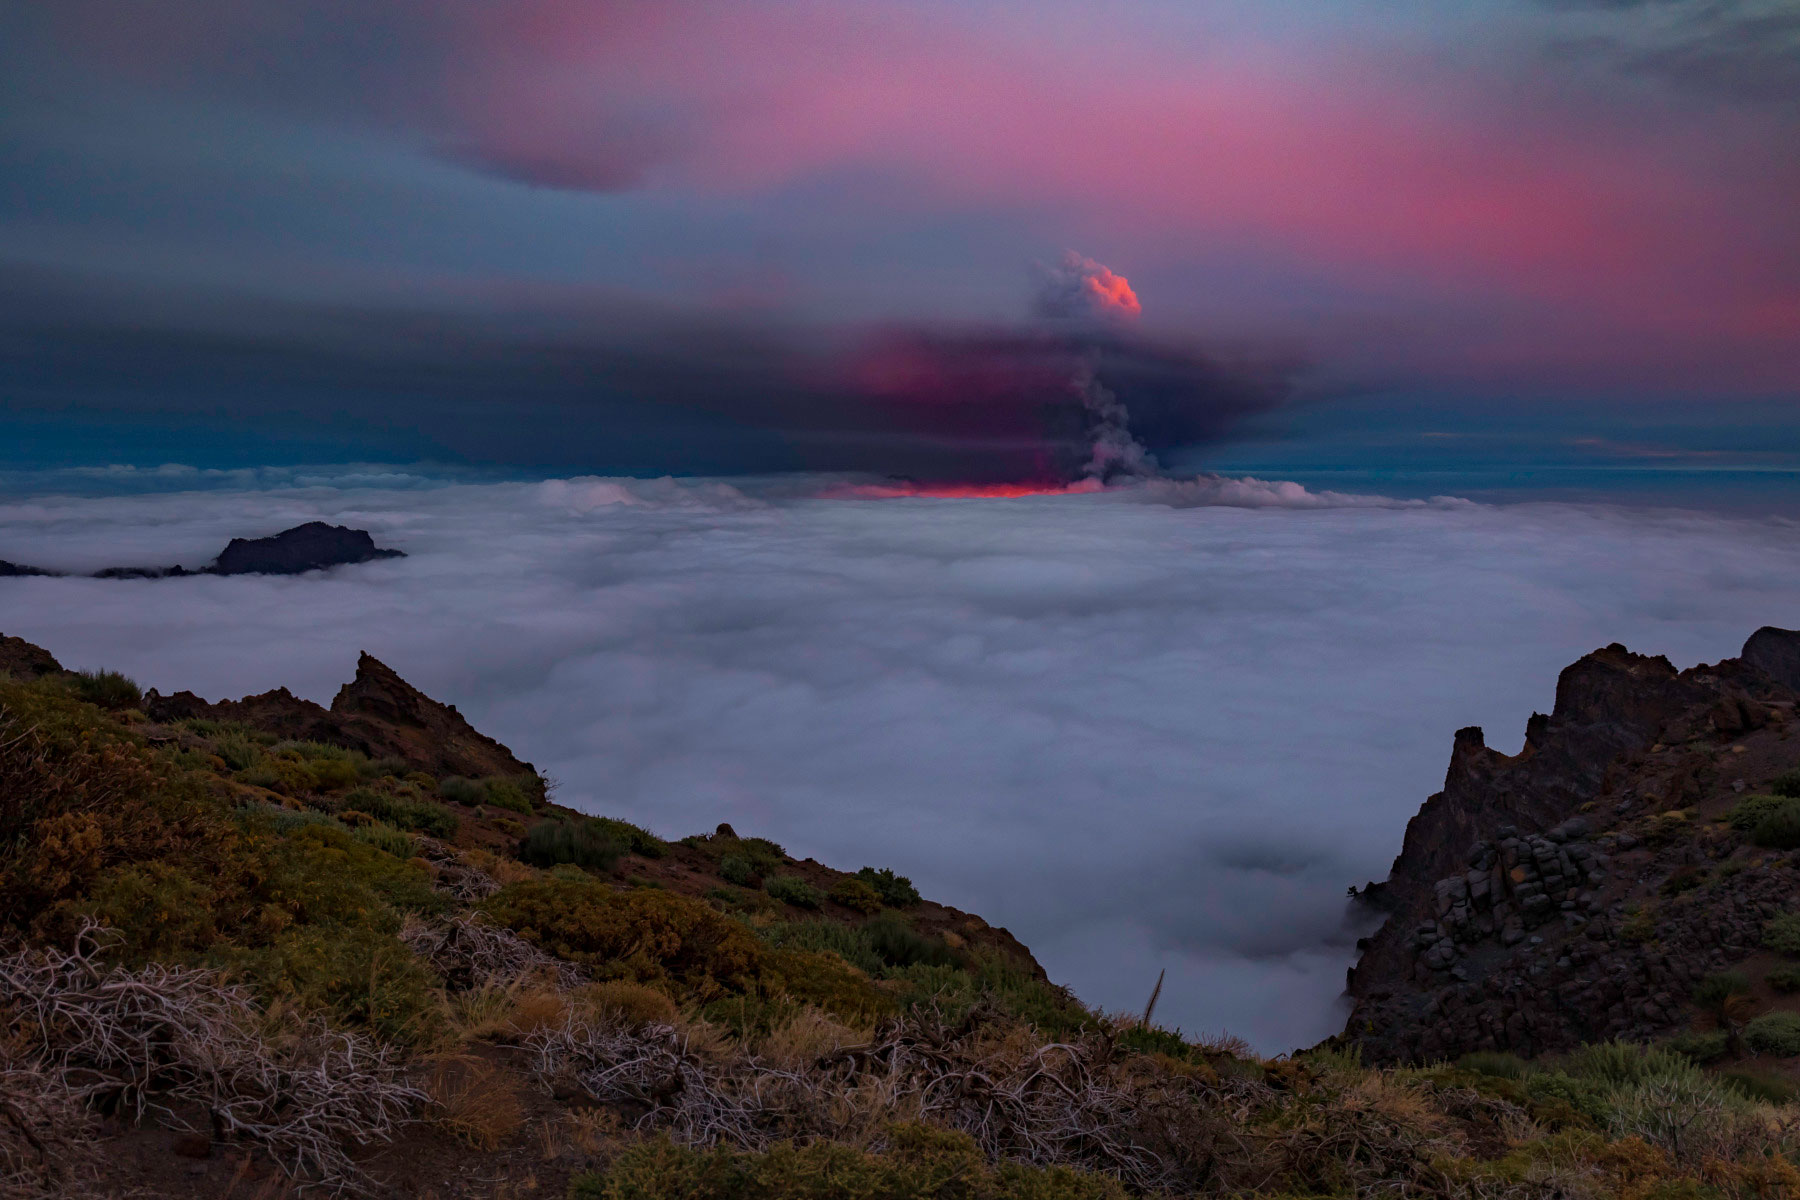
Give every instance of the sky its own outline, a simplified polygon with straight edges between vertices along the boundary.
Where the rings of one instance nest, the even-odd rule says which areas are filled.
[[[1524,403],[1587,414],[1586,436],[1631,451],[1638,400],[1779,432],[1800,389],[1800,13],[1788,0],[1088,1],[807,0],[622,2],[435,0],[67,0],[0,9],[0,382],[13,456],[42,463],[117,444],[128,462],[135,429],[181,427],[207,465],[246,465],[270,442],[309,446],[313,461],[380,458],[657,474],[853,469],[931,478],[1072,474],[1068,413],[1037,394],[1075,349],[1052,277],[1075,255],[1126,288],[1097,375],[1133,414],[1140,400],[1169,418],[1141,440],[1160,457],[1202,461],[1256,416],[1311,444],[1331,442],[1329,410],[1348,403],[1419,438],[1452,420]],[[1690,453],[1686,435],[1647,451]]]

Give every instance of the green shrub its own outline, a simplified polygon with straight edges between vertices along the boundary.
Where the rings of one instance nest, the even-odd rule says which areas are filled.
[[[305,763],[313,778],[315,791],[337,791],[354,787],[361,779],[356,763],[346,759],[321,758]]]
[[[401,778],[407,775],[411,767],[405,759],[395,756],[388,756],[373,760],[364,758],[357,762],[358,771],[365,779],[377,779],[385,777]]]
[[[343,808],[361,812],[401,829],[419,832],[441,839],[453,837],[460,826],[460,819],[444,806],[433,801],[399,795],[375,788],[357,787],[343,797]]]
[[[307,795],[316,789],[316,778],[306,764],[290,758],[263,757],[234,775],[238,782],[295,797]]]
[[[590,820],[543,821],[529,829],[519,845],[518,856],[523,862],[541,867],[569,864],[599,872],[610,872],[627,850],[624,846],[607,835],[601,826]]]
[[[413,836],[385,823],[377,822],[352,831],[352,838],[401,859],[410,859],[416,854],[416,844]]]
[[[878,912],[882,906],[881,898],[872,886],[861,878],[850,876],[838,880],[830,891],[830,899],[865,915]]]
[[[705,1149],[678,1146],[666,1137],[639,1142],[624,1151],[603,1174],[576,1175],[570,1186],[569,1200],[907,1200],[1126,1200],[1126,1189],[1110,1177],[1063,1167],[1046,1167],[1010,1162],[990,1165],[969,1135],[922,1125],[897,1125],[888,1130],[879,1154],[837,1142],[781,1143],[759,1153],[720,1147]]]
[[[1193,1049],[1180,1035],[1178,1031],[1170,1031],[1155,1026],[1131,1025],[1118,1035],[1117,1044],[1127,1052],[1139,1054],[1162,1054],[1172,1058],[1185,1060],[1190,1058]]]
[[[1786,955],[1800,957],[1800,913],[1784,913],[1765,922],[1762,934],[1762,943],[1765,947]]]
[[[1504,1052],[1476,1051],[1459,1057],[1455,1064],[1458,1069],[1495,1077],[1511,1079],[1523,1079],[1530,1071],[1530,1066],[1519,1056]]]
[[[1777,776],[1770,785],[1771,789],[1777,796],[1794,799],[1800,799],[1800,769],[1790,769]]]
[[[364,759],[363,755],[343,747],[323,742],[303,740],[290,740],[277,743],[270,747],[269,753],[284,755],[311,762],[327,760],[353,763]]]
[[[240,771],[247,769],[260,760],[264,754],[263,746],[245,732],[235,730],[221,734],[211,741],[212,752],[222,759],[229,770]]]
[[[1725,1055],[1729,1049],[1729,1037],[1724,1030],[1695,1031],[1689,1030],[1671,1037],[1664,1044],[1670,1051],[1683,1055],[1695,1063],[1702,1065]]]
[[[1749,833],[1765,818],[1772,813],[1790,806],[1790,799],[1775,795],[1758,794],[1745,797],[1737,802],[1727,815],[1727,820],[1732,827],[1741,832]]]
[[[78,671],[69,677],[70,684],[76,695],[82,700],[107,710],[121,710],[135,707],[142,701],[142,691],[137,683],[119,672],[108,670]]]
[[[1685,1056],[1664,1048],[1619,1041],[1585,1044],[1562,1058],[1561,1066],[1569,1075],[1615,1087],[1637,1084],[1658,1079],[1686,1078],[1696,1070],[1693,1063]]]
[[[764,864],[771,866],[779,865],[787,859],[787,854],[784,848],[770,839],[760,837],[740,838],[740,847],[752,860],[760,866]]]
[[[815,909],[821,905],[822,897],[817,888],[799,877],[790,875],[774,875],[765,880],[764,891],[773,898],[784,903],[804,908]]]
[[[889,868],[876,868],[865,866],[858,871],[857,876],[873,888],[883,903],[891,907],[901,908],[920,903],[921,897],[909,878],[896,874]]]
[[[777,948],[832,953],[869,975],[878,977],[884,973],[888,964],[877,954],[863,928],[825,919],[775,922],[756,931],[764,941]]]
[[[720,876],[729,883],[744,887],[758,886],[759,876],[754,866],[748,858],[742,855],[730,854],[721,859],[719,869]]]
[[[1788,1012],[1771,1012],[1755,1018],[1746,1024],[1743,1035],[1746,1042],[1757,1052],[1778,1057],[1789,1057],[1800,1053],[1800,1014]]]
[[[921,964],[889,970],[888,978],[900,984],[902,1005],[935,1003],[950,1023],[960,1021],[977,1005],[986,1004],[1033,1026],[1048,1037],[1062,1037],[1097,1027],[1098,1020],[1066,990],[1038,978],[1015,960],[995,954],[979,955],[970,964],[961,966]]]
[[[1760,820],[1751,832],[1751,840],[1757,846],[1770,849],[1789,850],[1800,849],[1800,801],[1788,801],[1784,807],[1771,812]]]
[[[1800,992],[1800,967],[1792,966],[1784,966],[1771,969],[1765,976],[1765,980],[1772,989],[1781,993],[1789,993]]]
[[[591,819],[612,840],[627,848],[629,852],[651,859],[660,859],[668,853],[667,843],[641,827],[619,819],[601,817]]]
[[[1793,1082],[1780,1075],[1743,1068],[1721,1071],[1720,1078],[1728,1087],[1746,1099],[1779,1105],[1791,1103],[1800,1093]]]
[[[306,926],[285,931],[264,947],[220,955],[226,964],[252,981],[262,994],[292,1002],[304,1009],[327,1013],[337,1021],[367,1028],[384,1039],[410,1044],[428,1042],[441,1026],[441,1008],[433,993],[436,977],[390,932],[367,926],[352,925],[341,927]]]
[[[861,931],[876,956],[889,967],[908,967],[920,964],[931,966],[944,966],[956,963],[956,956],[942,940],[920,934],[898,913],[884,912],[862,926]]]
[[[1751,990],[1751,982],[1742,972],[1731,970],[1706,975],[1693,989],[1693,998],[1696,1004],[1709,1011],[1717,1011],[1732,997],[1748,994]]]
[[[619,892],[606,883],[585,875],[576,877],[547,876],[510,884],[481,905],[491,916],[554,955],[590,966],[598,978],[628,978],[643,982],[672,981],[702,1000],[727,992],[749,990],[761,980],[764,954],[755,937],[744,925],[698,900],[653,888]]]
[[[1555,1112],[1558,1105],[1564,1105],[1574,1113],[1597,1123],[1606,1120],[1608,1086],[1589,1079],[1578,1078],[1562,1070],[1531,1070],[1521,1079],[1527,1096],[1534,1104]]]
[[[445,800],[470,806],[487,805],[528,815],[534,812],[533,801],[519,781],[502,776],[492,776],[477,780],[449,776],[436,784],[440,795]]]

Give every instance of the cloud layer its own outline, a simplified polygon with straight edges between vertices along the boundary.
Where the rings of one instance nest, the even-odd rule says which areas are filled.
[[[229,536],[264,533],[313,517],[370,528],[410,557],[313,577],[0,581],[0,628],[45,644],[71,665],[117,667],[160,687],[231,697],[280,685],[327,700],[365,647],[563,781],[563,800],[679,835],[729,821],[838,866],[893,865],[939,897],[1009,926],[1086,999],[1111,1007],[1141,1005],[1161,967],[1170,969],[1159,1012],[1190,1030],[1230,1027],[1277,1051],[1328,1034],[1355,930],[1345,927],[1344,887],[1384,873],[1408,817],[1441,780],[1454,728],[1481,723],[1496,746],[1515,745],[1567,661],[1613,639],[1687,663],[1726,656],[1760,623],[1800,625],[1800,543],[1793,523],[1548,505],[1390,504],[1238,480],[1004,500],[816,499],[825,484],[599,479],[397,488],[347,485],[120,497],[39,496],[0,504],[0,557],[71,569],[130,560],[204,562]]]

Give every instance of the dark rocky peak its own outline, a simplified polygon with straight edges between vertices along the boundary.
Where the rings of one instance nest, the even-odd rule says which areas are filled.
[[[1800,632],[1766,625],[1754,632],[1746,642],[1741,652],[1741,661],[1785,688],[1800,692]]]
[[[0,578],[15,577],[59,577],[62,573],[14,563],[4,560],[0,560]]]
[[[330,567],[404,556],[402,551],[377,547],[368,531],[312,521],[267,537],[251,539],[233,538],[208,569],[209,573],[221,575],[256,574],[297,574]]]
[[[59,662],[47,651],[21,638],[0,634],[0,674],[10,675],[16,679],[34,679],[45,675],[62,673],[63,669]]]

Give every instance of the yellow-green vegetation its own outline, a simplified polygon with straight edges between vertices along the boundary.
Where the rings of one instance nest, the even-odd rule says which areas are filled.
[[[890,868],[876,868],[865,866],[858,871],[858,878],[869,885],[884,904],[893,907],[906,907],[919,903],[921,898],[909,877],[895,874]]]
[[[545,821],[531,827],[519,844],[518,853],[522,861],[538,867],[568,865],[599,872],[610,871],[627,850],[626,845],[612,836],[600,821],[592,819]]]
[[[486,805],[529,815],[535,810],[531,794],[543,787],[542,782],[530,776],[520,779],[498,776],[491,776],[479,779],[448,777],[438,783],[439,794],[443,799],[470,806]]]
[[[568,1193],[575,1200],[844,1200],[849,1197],[888,1200],[1123,1200],[1129,1193],[1110,1177],[1058,1167],[1037,1167],[1016,1163],[990,1164],[970,1136],[911,1123],[888,1130],[879,1153],[827,1141],[805,1145],[781,1144],[757,1154],[718,1146],[709,1150],[680,1146],[663,1137],[631,1146],[605,1173],[577,1176]]]
[[[771,897],[783,903],[809,909],[816,909],[820,907],[823,897],[817,888],[798,876],[783,874],[768,877],[764,883],[764,890]]]

